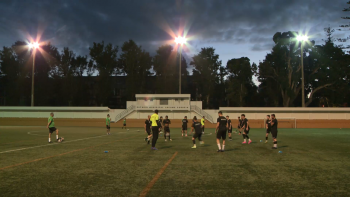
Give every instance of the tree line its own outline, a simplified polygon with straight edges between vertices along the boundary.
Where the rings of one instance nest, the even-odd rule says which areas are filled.
[[[203,108],[215,108],[227,106],[248,107],[301,107],[301,61],[304,63],[306,106],[346,106],[350,100],[349,89],[350,59],[348,54],[343,51],[341,46],[336,45],[332,36],[334,30],[326,28],[324,42],[318,45],[313,41],[305,43],[302,52],[300,42],[296,41],[297,32],[276,32],[272,38],[274,45],[271,51],[265,56],[264,60],[258,63],[252,63],[248,57],[232,58],[224,65],[213,47],[203,48],[187,62],[184,57],[180,58],[179,52],[170,45],[159,46],[154,55],[152,55],[132,40],[125,41],[121,47],[108,43],[101,42],[92,44],[87,55],[78,55],[67,47],[60,51],[54,46],[48,43],[41,46],[35,57],[35,105],[44,106],[88,106],[91,95],[88,91],[92,88],[86,81],[96,80],[97,91],[94,97],[97,105],[107,106],[113,91],[113,76],[126,76],[126,85],[125,100],[135,100],[134,94],[148,93],[151,88],[157,94],[178,94],[179,64],[181,60],[182,81],[183,93],[198,95],[193,100],[203,100]],[[6,104],[11,106],[28,105],[28,98],[30,98],[32,67],[33,57],[25,42],[17,41],[11,47],[4,46],[0,52],[0,69],[2,96],[6,98]],[[186,88],[189,77],[196,88]],[[154,83],[149,83],[149,79],[152,75],[155,79]],[[192,75],[187,71],[190,64],[192,68]],[[253,80],[254,75],[260,84],[258,86]],[[301,59],[301,52],[305,55]]]

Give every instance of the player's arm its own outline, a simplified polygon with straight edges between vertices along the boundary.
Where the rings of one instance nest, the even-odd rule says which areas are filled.
[[[247,120],[246,127],[247,132],[249,128],[249,122]]]
[[[273,119],[271,122],[271,126],[273,126],[275,123]]]
[[[147,130],[147,126],[145,122],[144,129],[145,127],[145,133],[147,133],[146,128]]]
[[[218,121],[217,124],[216,128],[215,133],[218,131],[220,123]],[[203,128],[203,125],[202,126]]]
[[[227,121],[226,126],[227,130],[229,128],[228,124],[229,125]]]

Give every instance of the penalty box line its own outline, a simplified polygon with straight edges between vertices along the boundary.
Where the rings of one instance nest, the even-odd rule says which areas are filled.
[[[80,151],[94,148],[100,146],[112,143],[119,141],[123,141],[124,140],[133,138],[134,137],[131,137],[122,139],[118,140],[115,140],[110,142],[104,143],[97,145],[84,148],[71,151],[55,155],[47,157],[37,159],[13,165],[0,168],[0,170],[2,170],[10,168],[15,167],[26,164],[32,163],[34,162],[43,160],[56,157],[64,155],[71,153]]]

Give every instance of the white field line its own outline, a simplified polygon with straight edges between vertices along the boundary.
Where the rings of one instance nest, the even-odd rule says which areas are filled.
[[[14,152],[24,150],[36,148],[47,146],[57,145],[58,144],[62,144],[60,143],[53,143],[51,144],[42,145],[38,146],[28,147],[19,149],[11,150],[0,152],[0,154],[11,152]],[[100,135],[102,136],[98,136],[86,138],[79,139],[67,141],[64,141],[63,144],[71,142],[74,142],[84,140],[90,139],[97,138],[105,136],[109,136],[107,135]],[[119,133],[123,133],[125,132],[121,132]],[[136,131],[138,130],[133,130]],[[33,132],[35,132],[34,130]]]

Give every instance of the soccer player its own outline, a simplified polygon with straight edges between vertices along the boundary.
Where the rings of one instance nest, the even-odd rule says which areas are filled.
[[[107,116],[106,121],[107,135],[110,135],[110,123],[111,121],[110,116],[108,113]]]
[[[150,121],[151,117],[152,116],[148,115],[148,119],[145,120],[145,127],[144,125],[145,129],[145,133],[149,134],[148,135],[145,139],[145,140],[147,143],[148,145],[150,142],[150,140],[152,136],[151,131],[151,126],[152,122],[151,119]]]
[[[243,140],[242,144],[246,144],[247,143],[246,141],[248,138],[248,144],[250,144],[252,142],[248,135],[250,130],[250,128],[249,124],[248,119],[245,118],[245,114],[242,114],[241,117],[241,123],[242,121],[241,127],[243,131],[243,136],[244,142]]]
[[[268,143],[268,136],[271,131],[271,122],[270,115],[267,115],[266,118],[266,126],[265,124],[266,128],[266,139],[265,143]]]
[[[205,123],[205,116],[203,116],[201,120],[201,123],[203,127],[202,128],[202,132],[204,135]]]
[[[182,137],[184,134],[185,133],[186,138],[187,136],[187,126],[188,122],[187,117],[186,115],[182,121]]]
[[[159,129],[159,134],[163,133],[162,132],[163,124],[163,118],[164,117],[160,116],[160,121],[159,119],[160,124]]]
[[[221,111],[219,111],[218,114],[219,116],[217,120],[217,124],[215,133],[217,134],[217,140],[216,138],[218,149],[217,153],[218,152],[224,152],[225,147],[226,133],[228,126],[227,119],[223,116]],[[222,139],[222,147],[220,144],[220,139]]]
[[[274,146],[273,145],[272,149],[277,149],[277,140],[278,126],[278,122],[275,116],[275,114],[272,114],[271,117],[271,133],[273,138]]]
[[[125,126],[125,129],[127,129],[126,126],[126,118],[124,118],[122,130]]]
[[[193,147],[191,148],[196,148],[196,144],[195,140],[198,136],[198,138],[200,142],[200,144],[204,144],[204,140],[203,142],[201,138],[202,134],[202,124],[198,122],[197,121],[196,115],[193,119],[194,121],[192,125],[191,134],[195,129],[195,133],[192,138],[193,143]]]
[[[240,136],[241,134],[241,125],[242,123],[240,118],[238,115],[238,128],[237,126],[239,133]]]
[[[153,135],[152,142],[152,148],[150,149],[155,150],[159,150],[156,148],[155,147],[158,137],[159,133],[160,122],[159,121],[158,110],[155,110],[155,113],[152,115],[150,121],[151,119],[152,131],[152,137]]]
[[[228,132],[229,140],[232,141],[232,125],[231,120],[230,120],[228,115],[227,114],[226,118],[228,122]]]
[[[49,130],[49,135],[48,142],[51,143],[52,143],[51,140],[51,135],[55,130],[56,132],[56,140],[60,139],[58,138],[58,134],[59,130],[55,127],[54,118],[53,120],[54,114],[55,113],[50,113],[50,115],[48,119],[48,122],[47,127]]]
[[[167,141],[166,137],[168,136],[170,141],[172,141],[172,139],[170,137],[170,129],[169,124],[171,124],[171,122],[168,118],[168,116],[165,116],[165,119],[163,120],[164,130],[164,135],[165,141]]]

